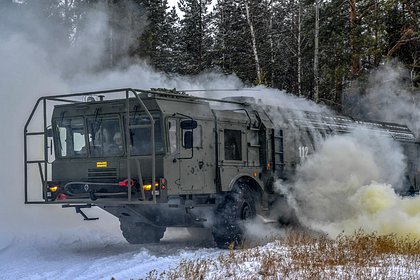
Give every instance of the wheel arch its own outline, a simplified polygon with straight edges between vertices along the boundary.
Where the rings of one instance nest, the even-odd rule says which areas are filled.
[[[254,178],[248,175],[239,174],[232,179],[230,184],[229,185],[229,191],[233,191],[241,186],[245,184],[249,189],[251,191],[256,194],[258,199],[261,200],[263,195],[264,189],[261,183],[259,182]]]

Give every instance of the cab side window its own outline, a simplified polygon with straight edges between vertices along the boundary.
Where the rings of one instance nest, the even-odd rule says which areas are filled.
[[[242,160],[242,141],[241,136],[242,134],[240,130],[236,130],[226,129],[224,131],[224,146],[225,160]]]
[[[137,113],[129,117],[129,125],[134,127],[130,129],[129,134],[129,141],[131,145],[131,154],[136,156],[152,155],[152,141],[151,137],[152,135],[151,120],[147,114],[139,114]],[[159,113],[151,113],[154,120],[154,135],[155,153],[162,153],[164,150],[164,144],[161,129],[161,119]]]
[[[169,146],[169,150],[171,154],[172,154],[176,153],[178,149],[177,142],[177,121],[174,119],[169,119],[168,122]]]

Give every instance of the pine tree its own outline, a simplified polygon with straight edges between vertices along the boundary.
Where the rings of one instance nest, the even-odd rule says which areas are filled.
[[[420,32],[419,28],[420,14],[420,7],[413,1],[400,0],[400,1],[390,1],[386,6],[386,14],[384,23],[386,32],[384,37],[386,48],[386,54],[388,58],[398,58],[398,60],[402,61],[410,71],[411,79],[413,87],[420,87]]]
[[[109,68],[117,67],[129,57],[141,57],[148,54],[147,49],[147,45],[143,39],[142,41],[142,36],[147,20],[147,16],[144,1],[126,0],[107,0],[109,28],[107,39],[106,61]]]
[[[253,61],[251,49],[249,45],[250,39],[246,20],[243,15],[243,11],[240,5],[235,0],[226,0],[222,1],[219,1],[214,9],[213,20],[213,25],[215,28],[214,36],[215,40],[212,57],[213,65],[221,69],[224,73],[229,74],[234,73],[244,81],[250,83],[252,83],[255,79],[254,75],[255,73],[254,68],[249,65],[253,65]]]
[[[180,49],[182,53],[182,69],[181,74],[197,74],[208,68],[211,65],[209,51],[212,44],[212,40],[208,31],[209,27],[209,16],[207,12],[207,6],[212,2],[208,0],[180,0],[178,5],[181,12],[183,12],[184,16],[181,21],[180,40]]]
[[[168,33],[166,23],[166,19],[168,4],[167,0],[157,0],[153,1],[149,1],[146,3],[147,15],[147,26],[143,32],[141,39],[143,45],[142,56],[151,61],[149,62],[159,70],[164,70],[165,64],[165,45],[164,41],[166,40],[165,36]]]
[[[340,109],[343,91],[347,81],[350,80],[352,55],[351,38],[351,33],[349,17],[349,7],[347,3],[333,2],[322,4],[320,11],[320,89],[320,101],[336,107]]]
[[[239,1],[226,0],[224,1],[219,1],[214,10],[214,26],[216,26],[214,52],[214,64],[222,68],[224,72],[229,73],[233,72],[239,76],[243,81],[249,84],[269,84],[265,70],[271,69],[273,62],[272,44],[273,40],[269,41],[270,33],[269,5],[267,1],[251,1],[247,0]]]
[[[271,79],[271,85],[295,94],[309,97],[313,89],[313,38],[314,22],[311,13],[311,6],[300,0],[290,0],[286,1],[273,1],[271,8],[271,17],[273,20],[270,37],[273,41],[272,51],[274,59],[269,68]]]
[[[180,29],[179,22],[180,20],[175,8],[176,7],[172,7],[166,14],[164,24],[161,33],[160,57],[160,61],[156,64],[156,68],[167,73],[176,73],[182,70],[179,65],[179,62],[182,56],[180,50],[179,37]]]

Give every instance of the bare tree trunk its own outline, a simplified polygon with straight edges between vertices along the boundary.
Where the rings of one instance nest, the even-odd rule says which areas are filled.
[[[274,79],[275,75],[274,74],[274,69],[273,71],[275,61],[274,52],[273,33],[273,16],[272,5],[272,1],[270,1],[269,4],[269,12],[270,16],[269,25],[269,34],[270,52],[271,71],[270,80],[270,84],[273,88],[274,86]]]
[[[226,35],[225,17],[225,13],[224,6],[222,6],[221,9],[221,24],[223,32],[222,37],[222,51],[223,49],[222,56],[222,68],[224,72],[226,69],[226,39],[227,33]]]
[[[198,65],[198,70],[200,73],[203,69],[204,64],[203,57],[203,31],[204,27],[203,18],[203,11],[202,0],[199,0],[200,14],[200,42],[198,48],[199,46],[199,57]]]
[[[298,46],[298,56],[297,54],[298,60],[298,71],[297,75],[298,85],[298,95],[302,97],[302,45],[302,8],[301,1],[299,1],[298,4],[299,5],[298,9],[298,36],[297,40]]]
[[[252,21],[250,15],[249,8],[247,0],[244,1],[245,6],[246,14],[247,21],[250,29],[252,43],[252,47],[255,61],[257,76],[256,84],[261,84],[262,82],[262,74],[259,59],[256,42],[256,38],[254,29]]]
[[[357,17],[356,4],[356,0],[349,0],[350,8],[350,42],[352,54],[351,63],[351,70],[352,76],[357,76],[360,70],[360,57],[357,45],[358,30],[357,29]]]
[[[413,65],[411,70],[410,73],[411,83],[413,91],[414,90],[416,86],[415,83],[416,73],[415,69],[416,71],[417,61],[417,56],[415,53],[413,56]]]
[[[315,40],[314,61],[314,84],[315,82],[314,89],[314,100],[317,104],[318,103],[319,97],[319,8],[320,0],[316,0],[315,5]]]

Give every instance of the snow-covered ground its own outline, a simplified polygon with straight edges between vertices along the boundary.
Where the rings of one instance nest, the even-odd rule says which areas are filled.
[[[146,277],[150,271],[155,270],[159,273],[177,266],[181,260],[194,260],[203,257],[207,258],[220,255],[221,250],[215,248],[212,240],[208,238],[204,240],[192,237],[184,228],[177,229],[173,228],[168,229],[160,244],[140,245],[130,245],[117,233],[100,233],[98,228],[91,229],[85,226],[74,228],[75,232],[52,236],[48,234],[44,236],[34,236],[28,233],[19,237],[3,234],[0,247],[0,271],[1,279],[112,279],[137,279]]]
[[[160,244],[132,245],[125,242],[117,230],[108,229],[101,224],[91,225],[81,225],[73,228],[71,232],[50,231],[22,234],[10,236],[0,231],[0,279],[145,279],[185,279],[260,279],[351,279],[420,279],[420,255],[408,254],[404,255],[392,254],[379,255],[368,248],[376,246],[365,243],[346,251],[346,243],[331,242],[321,238],[317,241],[299,234],[296,230],[283,232],[281,238],[264,245],[233,251],[216,249],[214,243],[208,232],[202,231],[192,235],[184,228],[169,228]]]

